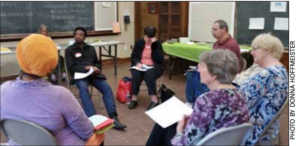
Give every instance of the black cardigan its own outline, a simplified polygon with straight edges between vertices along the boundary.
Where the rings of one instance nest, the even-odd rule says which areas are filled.
[[[156,41],[152,43],[151,48],[152,51],[151,56],[152,61],[153,60],[155,68],[156,67],[160,67],[158,68],[164,69],[164,54],[162,49],[162,45],[160,41]],[[137,63],[141,62],[141,58],[143,51],[145,47],[145,43],[144,39],[140,39],[135,43],[131,56],[131,66],[135,66]]]

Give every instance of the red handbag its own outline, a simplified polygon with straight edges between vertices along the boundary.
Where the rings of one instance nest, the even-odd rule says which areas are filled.
[[[132,86],[131,79],[127,77],[122,78],[124,79],[120,79],[118,85],[116,93],[116,98],[122,103],[126,103],[126,98],[128,92],[130,94],[130,98],[132,94],[131,91]]]

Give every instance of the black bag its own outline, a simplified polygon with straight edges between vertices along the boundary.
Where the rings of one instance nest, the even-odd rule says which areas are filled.
[[[161,127],[161,126],[156,123],[155,124],[146,143],[146,146],[162,145],[167,146],[172,146],[171,141],[175,134],[176,136],[176,131],[177,123],[175,123],[172,125],[166,128]],[[163,84],[162,84],[158,91],[158,95],[160,95],[161,103],[164,102],[169,99],[176,94],[175,93],[175,92],[168,88]]]
[[[171,97],[175,95],[175,92],[168,88],[163,84],[162,84],[158,91],[158,96],[160,94],[161,103],[162,103],[167,100],[171,98]]]

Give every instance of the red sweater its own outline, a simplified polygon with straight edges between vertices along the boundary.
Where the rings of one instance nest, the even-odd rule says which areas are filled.
[[[215,42],[215,44],[213,46],[214,51],[216,49],[228,49],[232,51],[234,53],[235,53],[239,61],[239,72],[241,72],[241,57],[240,48],[237,42],[229,35],[229,37],[228,37],[224,40],[222,42],[220,41]]]

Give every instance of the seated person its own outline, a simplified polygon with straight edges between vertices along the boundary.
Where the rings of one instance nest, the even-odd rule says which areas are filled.
[[[168,139],[166,145],[196,145],[199,141],[212,132],[221,128],[238,125],[249,121],[249,112],[244,96],[241,91],[231,84],[232,81],[238,72],[238,60],[235,54],[228,50],[215,50],[203,53],[200,57],[201,63],[197,66],[201,76],[201,82],[207,85],[210,90],[199,97],[196,101],[194,106],[192,116],[184,118],[177,124],[177,127],[171,126],[172,128],[176,128],[176,130],[166,128],[165,130],[156,123],[151,134],[146,145],[163,145],[157,142],[162,142],[161,137],[155,137],[161,133],[167,133],[171,135],[169,131],[173,131],[173,139]]]
[[[250,78],[254,76],[258,73],[263,70],[263,68],[259,66],[260,65],[253,63],[255,64],[252,64],[249,68],[242,72],[238,74],[235,78],[233,82],[239,85],[243,84],[244,83]]]
[[[264,69],[263,70],[242,84],[241,83],[240,89],[244,94],[246,98],[249,109],[250,115],[250,122],[254,125],[254,129],[252,134],[247,141],[245,145],[254,145],[259,143],[261,145],[270,145],[271,143],[272,137],[276,137],[278,135],[279,127],[279,119],[274,123],[268,131],[267,135],[261,135],[265,128],[278,112],[282,106],[288,96],[288,75],[285,67],[279,61],[284,51],[282,43],[279,39],[269,34],[259,34],[252,42],[252,48],[251,54],[254,58],[254,62]]]
[[[94,135],[94,127],[85,114],[77,100],[70,91],[63,87],[54,85],[43,79],[44,76],[57,66],[58,59],[58,55],[55,43],[50,39],[42,35],[32,34],[25,38],[18,44],[16,53],[19,66],[22,70],[22,74],[15,80],[6,82],[1,85],[1,120],[8,119],[23,120],[35,123],[47,129],[55,138],[59,146],[60,145],[86,145],[87,143],[96,145],[90,140],[95,140],[99,142],[97,145],[104,141],[104,135]],[[9,145],[18,145],[17,143],[9,139]]]
[[[136,42],[132,52],[131,58],[131,62],[132,62],[131,66],[135,66],[139,68],[142,68],[143,63],[144,64],[148,66],[152,66],[154,68],[149,69],[146,71],[140,71],[135,69],[131,69],[132,79],[132,99],[129,105],[129,109],[133,109],[138,105],[137,98],[139,91],[141,83],[144,80],[146,84],[148,89],[148,93],[151,98],[151,102],[147,109],[148,110],[158,105],[158,100],[156,94],[157,93],[156,88],[156,80],[161,76],[162,76],[164,69],[164,55],[162,49],[162,44],[158,41],[155,38],[156,32],[156,28],[152,26],[149,26],[144,28],[144,34],[145,34],[144,38],[139,40]]]
[[[38,33],[45,36],[49,37],[48,34],[48,30],[46,25],[45,24],[41,24],[38,30]]]
[[[193,106],[197,98],[198,97],[202,94],[208,91],[209,91],[208,87],[204,84],[201,83],[200,74],[199,72],[192,70],[193,71],[188,71],[186,75],[186,84],[185,91],[187,104]],[[263,68],[256,64],[253,64],[253,65],[244,71],[238,74],[237,75],[233,81],[233,84],[240,85],[246,82],[247,80],[248,79],[252,77],[261,71],[262,71]]]
[[[229,50],[233,52],[236,56],[238,58],[239,70],[238,72],[241,72],[241,57],[240,48],[237,42],[233,39],[229,33],[228,29],[228,25],[226,21],[222,20],[217,20],[213,23],[212,28],[212,36],[217,40],[213,45],[213,50],[221,49],[222,50]],[[197,97],[202,94],[208,91],[208,87],[206,85],[202,84],[201,83],[200,78],[196,77],[199,76],[197,72],[193,71],[194,72],[188,72],[187,74],[186,89],[186,94],[187,104],[192,105],[194,105],[194,103]]]
[[[48,76],[48,80],[52,83],[54,84],[58,84],[58,76],[57,78],[58,72],[58,65],[52,72],[47,75]],[[63,56],[59,55],[60,68],[62,73],[62,79],[65,79],[66,77],[66,73],[65,69],[64,60]],[[41,24],[38,30],[38,33],[42,35],[46,36],[50,38],[48,35],[48,30],[46,25],[45,24]]]
[[[75,79],[73,80],[76,85],[79,89],[79,92],[83,107],[85,112],[88,117],[95,115],[96,111],[92,102],[91,96],[87,87],[91,84],[100,91],[103,95],[103,100],[107,111],[110,118],[114,119],[115,129],[124,130],[127,126],[120,123],[117,117],[116,107],[114,100],[114,96],[111,88],[107,82],[105,76],[101,72],[101,67],[94,47],[84,42],[87,35],[86,29],[82,27],[77,27],[74,31],[74,37],[75,41],[73,45],[69,46],[65,51],[65,55],[66,59],[67,67],[73,77],[75,72],[84,73],[88,71],[92,68],[94,69],[94,73],[91,75],[83,79]]]
[[[186,75],[186,84],[185,89],[186,101],[187,105],[192,106],[193,106],[197,98],[198,97],[202,94],[208,91],[209,91],[209,89],[206,85],[201,83],[200,74],[197,70],[199,69],[197,68],[194,70],[188,71]]]

